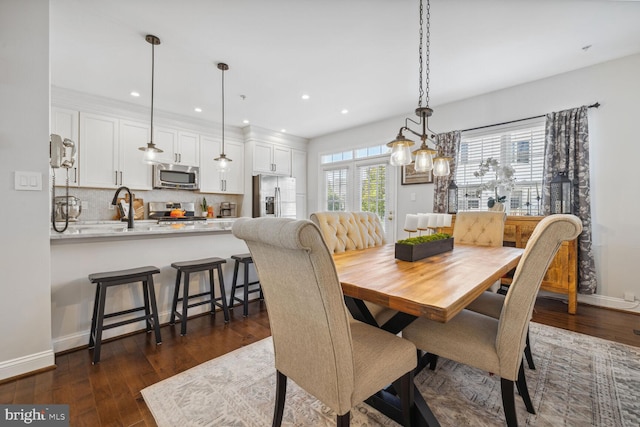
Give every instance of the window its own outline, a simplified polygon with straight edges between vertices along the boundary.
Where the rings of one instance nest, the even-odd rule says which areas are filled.
[[[326,194],[326,199],[327,203],[326,208],[329,211],[346,211],[347,185],[347,179],[348,169],[343,169],[325,170]]]
[[[385,233],[385,238],[391,242],[394,238],[394,232],[392,224],[387,222],[391,209],[390,200],[397,177],[394,168],[389,165],[388,160],[389,147],[383,144],[334,153],[326,154],[319,156],[324,178],[324,187],[319,205],[321,209],[332,211],[362,211],[376,213],[379,217]]]
[[[480,163],[490,158],[497,159],[500,167],[510,167],[514,173],[513,189],[506,193],[503,188],[499,188],[498,192],[507,194],[508,210],[510,215],[538,215],[540,200],[539,200],[542,181],[545,131],[544,117],[506,125],[489,127],[479,130],[463,132],[457,159],[455,180],[459,188],[459,210],[486,210],[489,197],[496,197],[496,188],[485,188],[495,177],[495,172],[491,170],[483,176],[478,177],[473,174],[478,171]]]

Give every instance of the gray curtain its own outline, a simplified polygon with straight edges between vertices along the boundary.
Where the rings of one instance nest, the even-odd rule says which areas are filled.
[[[543,178],[543,210],[545,215],[550,214],[550,181],[560,172],[566,172],[573,185],[573,201],[572,212],[582,220],[584,230],[578,238],[578,292],[584,294],[591,294],[595,293],[597,285],[595,266],[592,249],[592,232],[590,198],[589,155],[588,106],[583,106],[578,108],[551,113],[546,116],[544,169]]]
[[[447,203],[447,193],[450,181],[455,177],[456,169],[456,159],[459,148],[461,137],[461,131],[453,131],[436,135],[435,141],[437,150],[439,154],[452,158],[450,165],[450,175],[447,177],[434,177],[434,195],[433,212],[438,213],[446,213],[448,208]]]

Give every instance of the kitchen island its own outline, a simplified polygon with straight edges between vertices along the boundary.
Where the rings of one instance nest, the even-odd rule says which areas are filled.
[[[162,272],[153,276],[161,325],[168,322],[176,274],[176,270],[169,265],[174,262],[216,257],[228,260],[223,269],[226,290],[229,297],[233,275],[233,263],[230,255],[248,252],[246,244],[231,234],[233,219],[211,220],[197,224],[159,224],[155,221],[135,221],[133,229],[127,229],[127,223],[111,221],[72,223],[64,233],[50,232],[51,264],[52,334],[54,351],[58,352],[88,345],[95,286],[89,282],[88,275],[92,273],[125,269],[148,265],[157,266]],[[107,297],[107,312],[122,310],[143,303],[138,286],[120,286],[109,290]],[[144,322],[117,327],[104,332],[104,339],[143,329]],[[194,274],[191,279],[190,294],[204,292],[208,274]],[[209,305],[190,308],[189,315],[206,312]],[[216,317],[216,321],[224,322],[220,312]],[[252,268],[250,280],[256,280],[255,273]]]

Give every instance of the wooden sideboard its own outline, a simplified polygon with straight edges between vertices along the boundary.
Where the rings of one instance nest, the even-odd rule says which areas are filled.
[[[577,308],[577,239],[563,243],[554,259],[548,269],[542,283],[541,289],[546,291],[564,294],[568,296],[568,312],[575,315]],[[507,216],[504,232],[504,246],[514,246],[520,248],[524,248],[535,227],[544,216]],[[452,233],[455,225],[455,216],[454,214],[451,227],[446,227],[441,230],[446,233]],[[510,284],[512,279],[509,275],[502,278],[502,284]]]

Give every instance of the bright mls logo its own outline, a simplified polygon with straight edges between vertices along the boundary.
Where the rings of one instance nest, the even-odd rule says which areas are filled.
[[[0,425],[5,426],[19,426],[32,425],[40,427],[69,427],[69,405],[0,405]]]

